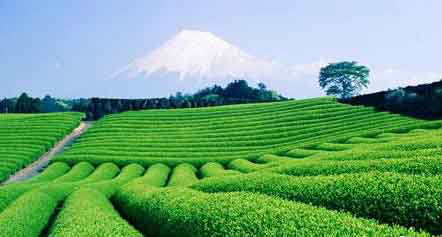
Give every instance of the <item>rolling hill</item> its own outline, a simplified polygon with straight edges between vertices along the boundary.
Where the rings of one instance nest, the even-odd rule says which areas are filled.
[[[98,121],[61,155],[57,156],[46,170],[26,181],[0,187],[0,236],[288,236],[428,236],[441,234],[442,197],[440,160],[442,152],[442,121],[426,121],[385,112],[379,112],[370,107],[354,106],[339,103],[333,98],[325,97],[313,99],[272,103],[252,104],[190,109],[135,111],[109,115]]]

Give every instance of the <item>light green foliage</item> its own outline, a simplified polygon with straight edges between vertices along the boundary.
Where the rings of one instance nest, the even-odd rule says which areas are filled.
[[[91,183],[92,184],[86,184],[81,187],[84,187],[89,188],[95,190],[97,190],[103,194],[107,197],[111,197],[116,190],[121,186],[134,179],[137,178],[142,175],[144,171],[143,167],[137,164],[132,164],[127,166],[122,169],[118,176],[111,180],[104,181]]]
[[[110,163],[105,163],[99,166],[91,175],[86,178],[85,174],[89,174],[91,165],[86,163],[82,163],[72,168],[73,172],[69,172],[64,175],[68,175],[72,178],[67,179],[72,182],[59,182],[56,180],[52,182],[28,183],[20,183],[7,185],[3,187],[0,187],[0,212],[3,210],[21,195],[31,190],[38,190],[51,195],[58,199],[62,199],[71,193],[74,189],[86,184],[112,179],[119,172],[119,168],[115,165]]]
[[[0,225],[7,225],[10,221],[18,223],[5,229],[5,233],[13,233],[16,229],[20,229],[18,236],[39,236],[40,231],[46,226],[58,202],[63,200],[78,189],[85,188],[93,189],[93,195],[103,202],[102,199],[106,200],[104,215],[115,216],[116,212],[108,210],[110,204],[106,197],[110,196],[122,185],[141,175],[145,169],[139,165],[135,164],[123,168],[119,175],[114,178],[115,174],[119,172],[119,168],[113,164],[105,163],[96,169],[92,175],[79,181],[71,182],[51,182],[29,183],[21,183],[10,185],[0,188]],[[131,229],[124,227],[124,220],[117,220],[113,223],[122,230]],[[29,220],[23,218],[27,215],[34,220]],[[25,222],[30,221],[29,226]],[[82,165],[84,168],[89,166]],[[96,195],[97,192],[102,196]],[[8,236],[17,236],[15,235],[5,235]],[[99,235],[99,232],[94,233]],[[108,214],[113,212],[115,214]]]
[[[89,236],[104,236],[102,237],[115,236],[125,237],[128,236],[133,237],[140,236],[144,236],[131,226],[123,219],[119,215],[105,195],[98,191],[87,188],[83,188],[69,196],[65,202],[62,211],[59,213],[51,227],[49,233],[48,237],[66,237]]]
[[[34,161],[42,155],[54,145],[57,141],[61,139],[79,125],[82,113],[53,113],[51,114],[0,114],[0,182],[5,180],[12,174]]]
[[[286,156],[277,155],[271,154],[267,154],[263,155],[254,161],[257,163],[270,163],[277,162],[279,163],[287,161],[293,161],[294,159],[290,157]]]
[[[55,159],[72,164],[82,161],[89,162],[96,166],[106,162],[112,162],[121,167],[135,162],[145,167],[160,163],[173,167],[185,162],[199,168],[210,161],[226,165],[233,160],[239,159],[254,160],[265,154],[273,154],[280,155],[290,150],[297,149],[310,145],[341,140],[400,129],[422,128],[434,124],[440,127],[441,121],[429,122],[384,112],[377,112],[371,108],[337,103],[332,97],[271,103],[267,103],[186,109],[133,111],[110,115],[99,121],[76,141],[74,145]]]
[[[241,172],[234,170],[225,170],[223,166],[222,165],[218,163],[211,162],[204,165],[200,168],[200,173],[203,178],[216,176],[233,175],[241,174]]]
[[[148,169],[144,175],[144,176],[135,179],[130,182],[130,185],[135,184],[142,184],[151,186],[156,187],[162,187],[166,185],[168,180],[169,175],[171,171],[169,167],[165,165],[160,163],[161,164],[156,164],[148,168]]]
[[[41,232],[49,222],[50,217],[57,206],[58,201],[49,195],[42,192],[35,191],[31,191],[22,196],[14,202],[6,209],[0,213],[0,236],[5,237],[28,237],[39,236]]]
[[[362,138],[371,140],[367,143],[355,144],[352,145],[352,149],[341,151],[315,154],[308,157],[311,160],[326,160],[328,161],[333,160],[337,161],[354,160],[365,160],[388,159],[411,159],[434,158],[441,157],[442,151],[442,141],[440,138],[442,135],[442,129],[435,129],[422,133],[415,132],[413,133],[404,133],[392,140],[386,141],[378,136],[371,138]],[[350,139],[346,141],[348,142],[355,139]]]
[[[97,167],[94,172],[83,180],[83,182],[93,182],[98,181],[111,179],[117,175],[120,171],[119,167],[112,163],[104,163]]]
[[[80,180],[90,175],[94,170],[94,168],[90,163],[86,162],[80,162],[72,167],[69,172],[62,176],[56,179],[55,178],[55,182],[72,182]]]
[[[208,194],[185,188],[146,189],[145,185],[132,185],[126,187],[115,195],[114,202],[124,216],[146,236],[430,236],[423,233],[419,234],[413,231],[404,228],[381,225],[371,220],[355,218],[349,214],[341,213],[296,202],[288,201],[264,195],[241,192]],[[238,176],[229,176],[233,179]]]
[[[434,233],[441,233],[442,227],[439,219],[442,214],[442,189],[439,185],[442,181],[442,176],[428,177],[376,172],[335,176],[295,177],[269,173],[256,173],[234,177],[228,177],[207,179],[191,187],[208,192],[235,192],[240,191],[255,192],[280,197],[285,199],[307,203],[332,209],[347,211],[361,217],[373,218],[385,223],[421,228]]]
[[[292,162],[289,164],[269,168],[264,170],[278,173],[297,176],[332,175],[350,173],[357,173],[375,171],[392,172],[409,174],[428,175],[442,175],[442,167],[440,157],[429,158],[421,157],[423,158],[409,159],[386,159],[364,160],[332,161],[322,160],[307,160],[300,162]]]
[[[189,164],[185,163],[181,164],[173,169],[172,173],[167,186],[187,186],[192,184],[198,181],[198,179],[196,175],[197,169],[193,166]]]
[[[135,111],[106,116],[84,134],[44,172],[29,181],[0,187],[0,223],[23,219],[23,212],[34,218],[28,226],[21,226],[19,233],[37,232],[48,222],[53,208],[49,205],[35,213],[27,213],[40,207],[27,207],[44,199],[49,203],[65,202],[54,222],[45,228],[54,236],[137,236],[141,234],[128,224],[127,220],[146,236],[411,236],[429,236],[406,227],[417,228],[436,234],[440,233],[442,168],[440,161],[442,157],[442,121],[425,121],[373,110],[367,107],[343,105],[330,98],[318,98],[306,100],[193,109]],[[14,157],[1,158],[7,163]],[[35,200],[30,197],[33,192],[37,193]]]
[[[289,157],[296,158],[304,158],[312,155],[315,154],[319,153],[321,151],[315,150],[310,150],[304,149],[296,148],[287,152],[285,155]]]
[[[26,183],[34,183],[51,181],[63,175],[70,170],[70,166],[65,163],[61,162],[55,162],[50,165],[41,173],[37,175],[26,181]]]
[[[272,167],[278,165],[276,164],[269,163],[267,164],[260,164],[254,163],[250,161],[242,159],[232,160],[228,165],[229,170],[230,169],[239,171],[243,173],[248,173],[257,171],[261,169]]]

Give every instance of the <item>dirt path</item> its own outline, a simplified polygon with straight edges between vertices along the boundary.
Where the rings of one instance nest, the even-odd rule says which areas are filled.
[[[55,146],[37,160],[32,163],[25,168],[19,171],[13,175],[8,178],[3,184],[7,184],[28,179],[36,175],[43,169],[47,166],[51,158],[58,154],[62,153],[66,147],[72,144],[76,138],[77,138],[87,130],[91,126],[91,122],[81,122],[80,125],[62,140],[58,142]]]

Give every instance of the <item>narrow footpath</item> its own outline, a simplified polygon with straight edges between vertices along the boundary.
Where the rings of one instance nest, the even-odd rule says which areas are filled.
[[[36,175],[43,169],[47,166],[49,162],[54,156],[59,154],[63,152],[65,148],[73,143],[75,139],[79,137],[82,134],[91,126],[91,122],[81,122],[80,125],[62,140],[60,141],[52,148],[46,153],[40,157],[40,158],[29,165],[8,178],[3,184],[8,184],[20,181],[26,180]]]

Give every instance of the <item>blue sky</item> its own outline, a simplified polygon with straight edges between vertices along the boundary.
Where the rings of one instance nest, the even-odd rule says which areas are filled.
[[[233,1],[227,0],[215,1],[75,1],[0,0],[0,97],[13,96],[25,91],[34,96],[41,96],[48,93],[60,97],[105,96],[103,86],[111,73],[160,45],[182,29],[193,29],[211,32],[255,56],[301,67],[307,67],[321,60],[355,60],[372,68],[373,90],[399,85],[423,83],[442,78],[442,13],[442,1],[434,0],[420,1],[416,0],[330,1],[311,0],[307,1]],[[118,92],[117,96],[130,96],[130,91]]]

